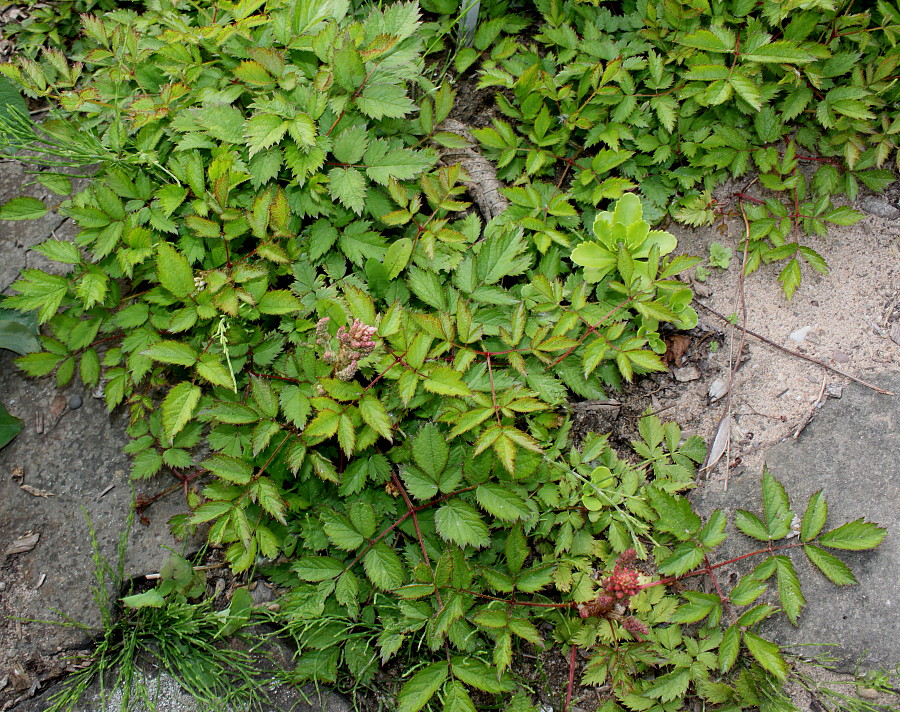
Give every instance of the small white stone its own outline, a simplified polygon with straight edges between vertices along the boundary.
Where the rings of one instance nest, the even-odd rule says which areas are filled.
[[[676,380],[680,382],[687,382],[699,379],[701,375],[699,369],[693,366],[686,366],[688,367],[677,368],[673,370],[673,374]]]
[[[724,378],[720,377],[714,380],[710,385],[708,391],[708,396],[712,402],[717,401],[727,394],[728,388],[728,380]]]
[[[805,326],[793,332],[789,336],[789,338],[797,343],[801,343],[806,340],[807,337],[814,327],[810,326]]]

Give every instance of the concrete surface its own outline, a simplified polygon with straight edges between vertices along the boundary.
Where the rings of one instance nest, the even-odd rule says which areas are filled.
[[[0,221],[0,293],[5,293],[23,268],[38,268],[58,275],[72,268],[68,265],[52,262],[39,253],[33,252],[31,248],[49,238],[72,240],[77,232],[77,225],[54,211],[37,220],[13,221]],[[26,185],[34,179],[27,173],[31,169],[21,164],[3,161],[0,165],[0,204],[21,196],[35,197],[42,200],[52,209],[64,199],[40,185]],[[84,178],[72,182],[77,186],[84,185]]]
[[[852,673],[861,662],[861,669],[894,668],[900,661],[900,397],[883,396],[856,383],[844,389],[842,399],[829,399],[797,440],[789,439],[766,452],[766,462],[770,472],[786,486],[795,513],[802,518],[808,498],[820,488],[830,508],[826,530],[862,517],[888,528],[888,535],[878,550],[855,552],[830,550],[851,567],[860,585],[837,588],[816,570],[799,550],[791,553],[808,602],[795,629],[784,617],[762,629],[776,640],[808,658],[822,654],[837,658],[839,670]],[[730,479],[726,493],[720,483],[712,482],[696,491],[692,498],[701,511],[747,509],[761,515],[760,472],[748,472]],[[715,562],[761,548],[755,541],[736,532],[716,554]],[[900,395],[900,372],[895,371],[866,379]],[[755,556],[732,567],[735,574],[744,574],[762,559]],[[722,581],[730,581],[725,567],[718,572]]]
[[[101,617],[90,590],[96,585],[87,518],[94,528],[102,555],[115,563],[117,543],[131,509],[132,489],[128,475],[130,464],[122,448],[128,441],[123,413],[109,418],[103,401],[92,397],[76,384],[65,389],[57,403],[74,395],[82,396],[83,405],[76,410],[63,409],[54,427],[53,403],[59,394],[52,379],[28,380],[15,369],[11,352],[0,352],[0,397],[9,411],[25,421],[24,429],[0,454],[0,614],[19,618],[64,620],[65,615],[89,626],[98,626]],[[152,505],[146,512],[148,526],[135,520],[128,543],[125,576],[156,572],[169,555],[164,546],[180,551],[184,548],[169,534],[167,520],[176,513],[187,511],[183,498],[176,492]],[[14,639],[0,635],[0,661],[10,647],[21,653],[33,649],[45,655],[86,643],[86,633],[78,629],[20,621],[12,634]],[[30,532],[41,535],[33,550],[2,557],[11,543]],[[172,477],[159,477],[135,484],[137,492],[152,495],[171,485]],[[39,496],[22,489],[21,484],[53,495]],[[38,418],[44,418],[43,434],[37,433]]]

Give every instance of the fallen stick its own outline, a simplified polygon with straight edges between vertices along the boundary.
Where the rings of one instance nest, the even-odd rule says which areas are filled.
[[[896,394],[891,391],[880,388],[864,380],[849,374],[818,359],[792,350],[782,346],[768,338],[745,327],[744,331],[748,334],[765,343],[783,352],[820,366],[830,371],[847,378],[883,395],[895,396]],[[704,309],[727,323],[731,323],[727,317],[710,307],[695,300],[698,305]]]

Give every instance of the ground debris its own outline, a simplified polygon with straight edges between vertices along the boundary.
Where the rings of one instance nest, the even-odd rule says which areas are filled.
[[[36,546],[40,538],[40,532],[28,532],[14,540],[4,552],[4,557],[6,557],[30,551]]]
[[[56,496],[55,493],[45,490],[33,487],[25,484],[21,484],[19,488],[33,496],[47,498],[51,497]]]

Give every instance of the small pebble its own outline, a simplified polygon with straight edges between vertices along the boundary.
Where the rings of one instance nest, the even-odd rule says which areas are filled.
[[[699,369],[693,366],[686,366],[688,367],[677,368],[673,370],[673,375],[678,382],[689,382],[694,380],[698,380],[701,376]]]
[[[850,356],[835,348],[832,358],[836,363],[848,363],[850,360]]]
[[[789,338],[797,343],[802,343],[807,337],[812,330],[813,326],[806,326],[793,332],[789,336]]]
[[[76,394],[71,396],[68,400],[68,408],[71,410],[76,410],[80,408],[83,404],[83,400],[82,396]]]
[[[866,699],[874,700],[879,698],[880,694],[878,690],[872,688],[864,687],[859,687],[857,689],[859,697]]]
[[[725,396],[728,390],[728,380],[724,378],[720,377],[714,380],[709,386],[708,395],[711,401],[716,401]]]

